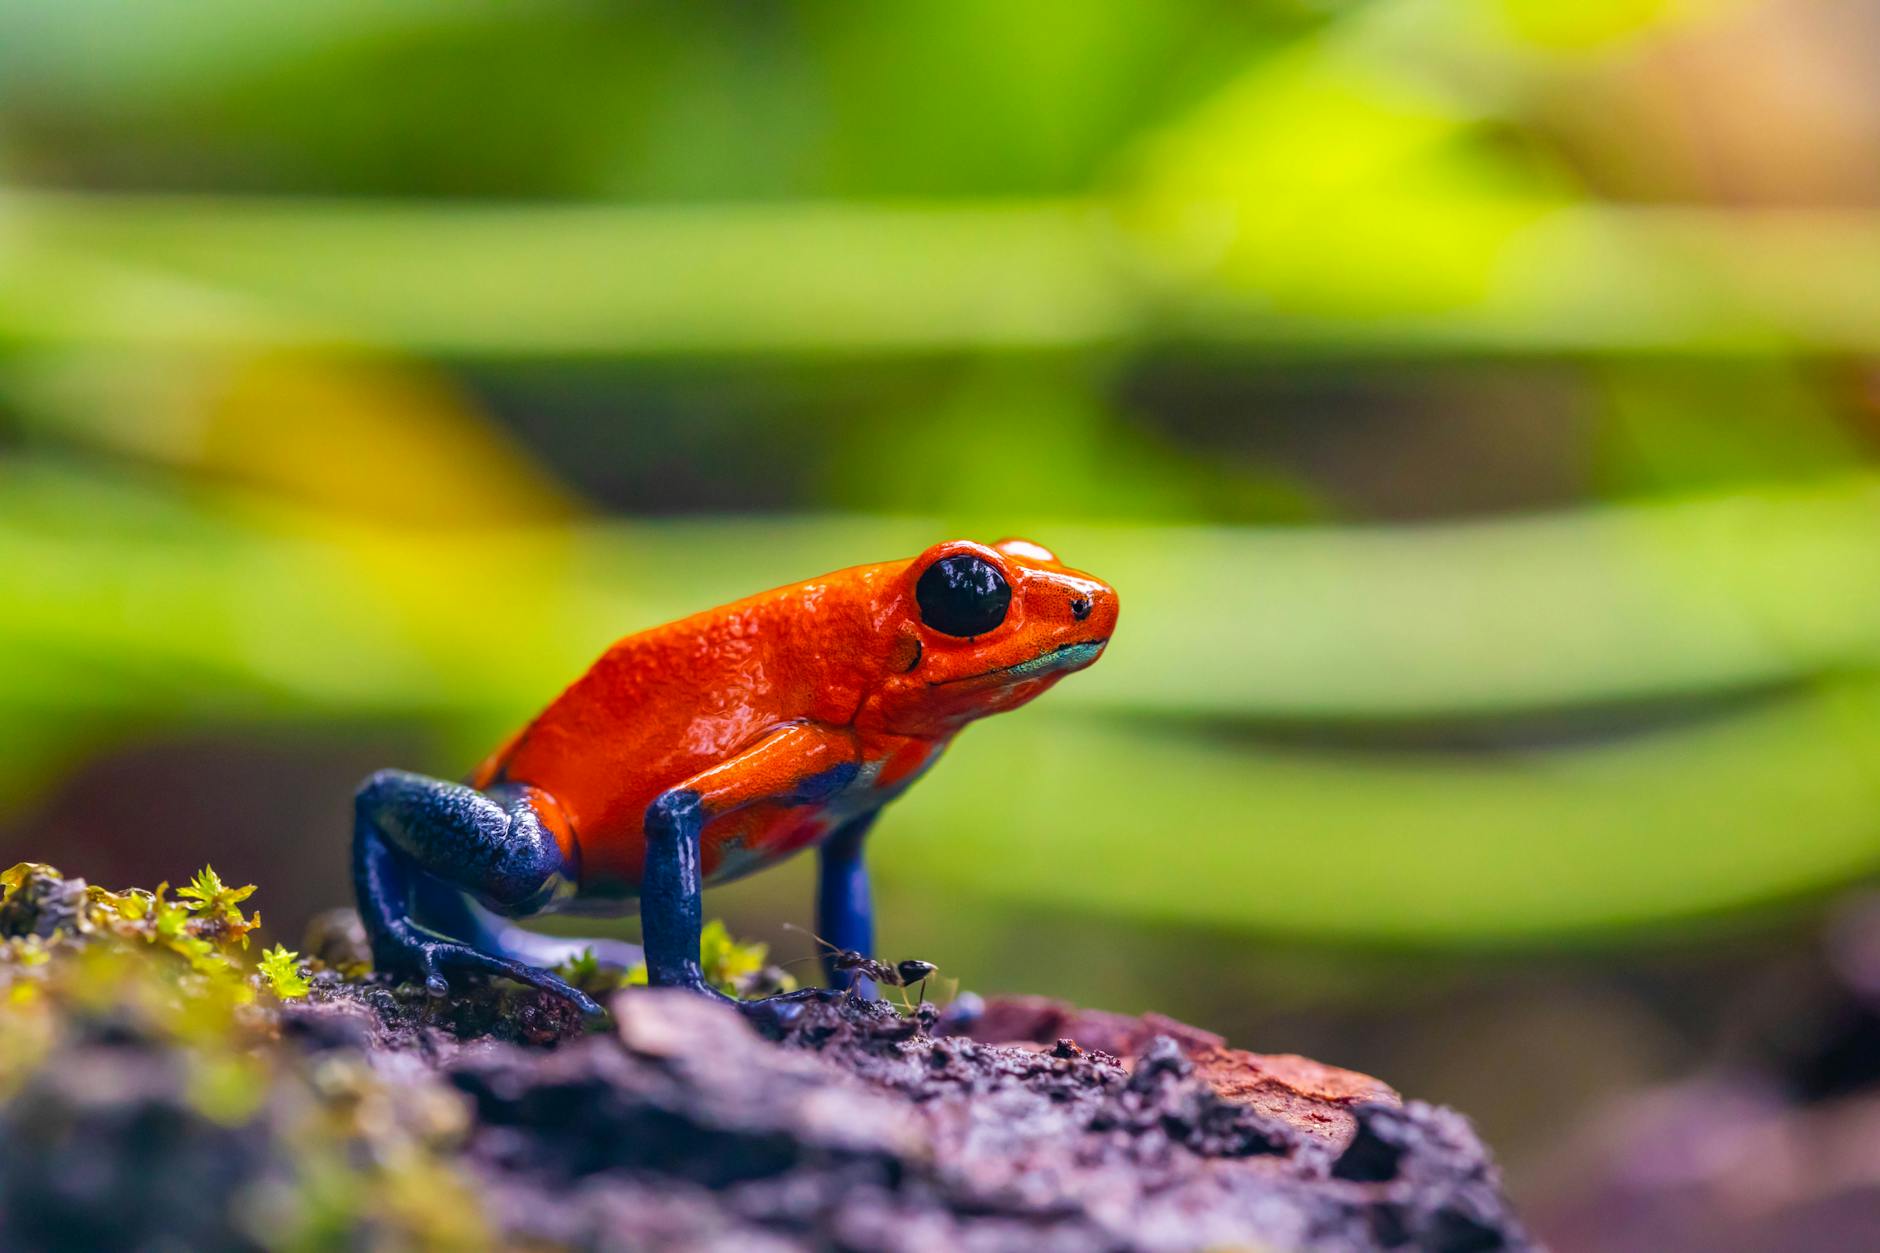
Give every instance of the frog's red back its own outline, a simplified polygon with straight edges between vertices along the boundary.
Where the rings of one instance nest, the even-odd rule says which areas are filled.
[[[857,567],[761,594],[621,639],[514,738],[481,765],[470,781],[478,788],[504,782],[531,785],[551,795],[578,841],[584,894],[632,894],[644,855],[642,823],[646,808],[659,794],[724,759],[774,726],[795,721],[850,725],[886,657],[871,621],[880,590],[903,572],[906,562]],[[796,829],[815,816],[768,804],[731,816],[705,833],[705,874],[720,877],[729,848],[765,851],[763,861],[795,850],[824,832]],[[788,848],[777,847],[793,836],[805,837]]]

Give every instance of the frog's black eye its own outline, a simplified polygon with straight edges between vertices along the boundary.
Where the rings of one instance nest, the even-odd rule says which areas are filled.
[[[915,588],[921,619],[928,627],[948,635],[966,637],[985,634],[997,628],[1005,619],[1011,598],[1011,588],[999,570],[978,556],[960,555],[938,560],[923,573]]]

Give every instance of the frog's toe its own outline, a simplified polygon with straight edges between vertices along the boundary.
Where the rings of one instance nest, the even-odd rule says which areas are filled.
[[[572,1004],[584,1017],[592,1021],[604,1018],[607,1011],[596,1000],[551,972],[523,963],[502,959],[492,959],[478,952],[477,956],[492,965],[483,967],[492,973],[558,996]]]
[[[834,1003],[848,994],[839,989],[816,987],[736,1002],[737,1007],[749,1023],[773,1034],[779,1034],[799,1020],[810,1005]]]
[[[452,941],[413,939],[393,962],[381,963],[393,973],[414,974],[421,980],[430,996],[440,998],[449,994],[452,976],[476,974],[506,978],[556,995],[570,1002],[587,1018],[596,1019],[604,1016],[605,1010],[594,999],[549,971],[511,960],[492,956],[470,946]]]

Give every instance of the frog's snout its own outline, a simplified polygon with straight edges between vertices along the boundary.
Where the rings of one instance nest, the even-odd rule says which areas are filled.
[[[1065,602],[1070,622],[1081,624],[1077,634],[1107,639],[1113,630],[1118,616],[1117,594],[1109,585],[1085,576],[1076,578]]]

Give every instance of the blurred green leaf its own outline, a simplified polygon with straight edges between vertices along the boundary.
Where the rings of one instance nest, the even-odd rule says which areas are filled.
[[[1103,202],[927,207],[840,205],[670,209],[478,207],[11,195],[0,196],[0,342],[134,346],[366,346],[496,357],[602,354],[929,353],[969,348],[1044,349],[1170,339],[1349,353],[1772,352],[1789,346],[1871,352],[1880,341],[1880,232],[1862,212],[1558,208],[1515,200],[1471,200],[1487,218],[1468,226],[1450,201],[1374,201],[1330,221],[1304,217],[1283,261],[1247,253],[1212,280],[1195,277],[1191,244],[1123,233]],[[1399,256],[1423,257],[1429,283],[1406,285]]]
[[[1739,198],[1721,146],[1717,186],[1647,178],[1597,197],[1603,170],[1653,168],[1657,150],[1620,132],[1642,119],[1694,124],[1671,77],[1630,78],[1707,5],[1639,0],[1231,4],[830,6],[324,5],[316,11],[155,0],[111,21],[50,0],[0,0],[0,161],[35,188],[0,194],[0,392],[28,445],[0,473],[0,797],[50,785],[69,756],[164,727],[422,721],[461,769],[618,635],[777,583],[920,549],[942,534],[1030,532],[1122,589],[1123,626],[1103,664],[1028,712],[975,729],[883,828],[882,869],[896,889],[1294,936],[1446,944],[1547,940],[1740,907],[1849,880],[1876,862],[1880,489],[1827,389],[1784,363],[1880,350],[1880,229],[1865,197]],[[1269,444],[1184,443],[1184,419],[1223,428],[1284,418],[1226,388],[1210,414],[1184,375],[1139,423],[1125,373],[1154,355],[1236,371],[1515,357],[1575,373],[1556,420],[1597,430],[1591,474],[1546,484],[1679,494],[1537,515],[1400,527],[1206,528],[1235,493],[1319,490]],[[573,359],[713,371],[743,356],[839,381],[777,414],[830,421],[821,498],[882,516],[587,524],[413,354],[556,368]],[[1100,499],[1107,526],[1051,524],[1076,497]],[[751,474],[781,477],[751,440]],[[660,421],[657,395],[622,389]],[[1563,102],[1593,117],[1570,135]]]
[[[1529,943],[1614,936],[1618,929],[1708,916],[1844,884],[1880,866],[1880,685],[1861,681],[1731,718],[1597,745],[1455,758],[1436,753],[1354,754],[1256,749],[1224,739],[1039,708],[968,731],[928,782],[897,804],[874,844],[874,859],[903,891],[964,892],[1022,907],[1046,907],[1322,940],[1432,945]]]
[[[1251,6],[1227,0],[1120,0],[1098,7],[1057,0],[1015,6],[988,0],[910,0],[887,11],[815,0],[756,9],[722,0],[680,5],[593,5],[571,0],[382,4],[346,0],[294,9],[211,0],[151,0],[110,15],[52,0],[0,0],[0,105],[26,166],[64,185],[218,189],[256,193],[317,189],[339,195],[409,195],[680,200],[1057,194],[1089,185],[1121,142],[1193,101],[1268,41],[1324,20],[1307,5]]]
[[[1005,899],[1300,934],[1449,943],[1557,935],[1702,913],[1809,890],[1862,871],[1880,850],[1879,689],[1852,676],[1880,660],[1880,591],[1870,563],[1880,539],[1880,485],[1856,479],[1542,518],[1393,530],[1220,531],[1197,528],[1048,528],[1036,534],[1119,585],[1126,608],[1110,656],[1036,708],[973,730],[897,814],[881,850],[890,876]],[[347,529],[314,516],[205,497],[190,503],[13,466],[0,493],[0,716],[180,723],[242,723],[261,718],[418,717],[455,730],[467,761],[620,633],[830,567],[917,551],[943,530],[914,520],[728,521],[458,537]],[[1279,724],[1349,730],[1353,724],[1511,716],[1670,696],[1697,698],[1761,689],[1771,693],[1746,709],[1595,743],[1532,747],[1461,760],[1437,751],[1277,748],[1255,733]]]
[[[1117,584],[1125,602],[1122,628],[1104,664],[1054,698],[1091,707],[1263,719],[1395,720],[1590,707],[1618,701],[1760,688],[1870,667],[1880,660],[1880,585],[1870,575],[1880,542],[1880,485],[1858,477],[1551,516],[1406,528],[1241,529],[1059,526],[1020,527]],[[471,534],[389,532],[276,508],[199,506],[17,466],[0,471],[0,559],[13,576],[0,591],[0,709],[134,709],[188,716],[300,708],[386,712],[520,711],[621,634],[835,567],[911,554],[961,525],[902,519],[712,521]],[[464,571],[495,571],[524,614],[470,612],[478,578]]]

